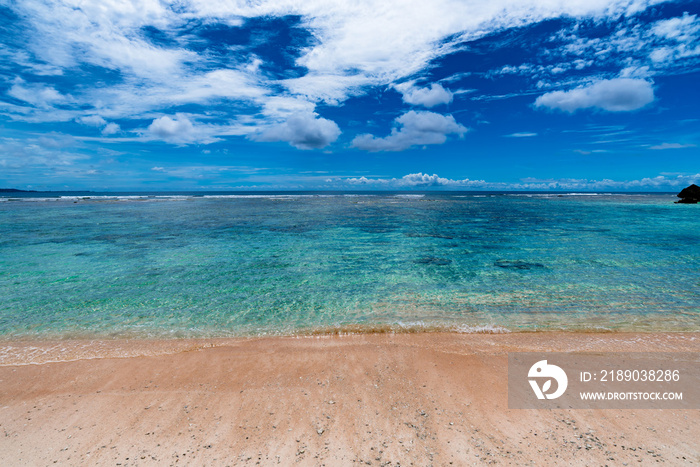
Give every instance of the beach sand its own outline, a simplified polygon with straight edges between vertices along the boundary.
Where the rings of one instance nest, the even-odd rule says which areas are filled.
[[[507,465],[647,465],[660,462],[675,465],[700,463],[700,410],[509,410],[507,406],[507,351],[700,351],[700,333],[650,334],[610,333],[541,333],[465,334],[433,333],[259,338],[231,340],[3,342],[0,362],[0,465],[399,465],[466,465],[492,463]]]

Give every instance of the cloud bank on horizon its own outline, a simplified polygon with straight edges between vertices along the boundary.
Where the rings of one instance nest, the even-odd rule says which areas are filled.
[[[700,6],[695,2],[652,0],[490,1],[279,1],[188,0],[172,4],[155,0],[89,2],[34,0],[0,1],[0,117],[4,131],[0,138],[0,184],[25,187],[113,189],[374,188],[568,189],[669,189],[689,180],[697,181],[700,57]],[[448,178],[423,175],[424,171],[444,173]]]

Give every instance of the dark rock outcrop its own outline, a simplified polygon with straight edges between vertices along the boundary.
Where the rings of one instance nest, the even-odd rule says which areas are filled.
[[[451,263],[452,262],[450,259],[434,257],[423,257],[425,258],[421,258],[414,260],[414,263],[420,264],[443,265],[447,265]]]
[[[530,270],[531,269],[544,268],[544,264],[528,262],[520,260],[499,260],[494,263],[494,267],[495,266],[506,269]]]
[[[694,184],[692,184],[685,188],[679,193],[676,195],[681,199],[676,203],[687,204],[695,204],[700,202],[700,187]]]

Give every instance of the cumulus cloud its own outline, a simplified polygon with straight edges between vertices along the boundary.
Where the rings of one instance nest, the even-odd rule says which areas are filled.
[[[454,134],[462,136],[469,130],[462,125],[457,123],[452,115],[443,115],[427,111],[410,111],[395,119],[395,126],[387,137],[378,137],[368,134],[359,135],[352,141],[352,146],[360,149],[373,152],[382,151],[402,151],[414,146],[442,144],[447,140],[447,135]]]
[[[87,115],[89,116],[84,116],[77,119],[78,122],[84,125],[97,127],[101,127],[107,124],[106,120],[102,117],[98,115]]]
[[[700,180],[700,174],[679,174],[674,177],[666,175],[660,175],[653,177],[646,177],[634,180],[620,180],[604,179],[600,180],[584,179],[543,179],[527,178],[516,184],[509,184],[510,188],[506,189],[521,190],[579,190],[583,191],[622,190],[672,190],[678,187],[683,187]]]
[[[572,113],[580,109],[597,108],[612,112],[631,111],[639,109],[654,101],[654,91],[651,83],[642,79],[617,78],[615,79],[597,81],[591,84],[566,91],[556,91],[547,93],[537,98],[535,102],[535,107],[544,107]]]
[[[121,129],[119,125],[113,122],[107,122],[102,116],[98,115],[86,115],[88,116],[83,116],[76,119],[77,122],[87,126],[102,128],[101,133],[102,135],[107,136],[115,134],[121,131]]]
[[[403,176],[400,182],[408,186],[436,186],[447,185],[450,180],[440,177],[436,174],[431,175],[422,173],[418,173],[410,174]]]
[[[317,149],[325,147],[337,140],[341,133],[340,129],[336,123],[330,120],[320,117],[314,113],[298,113],[290,116],[285,122],[273,125],[251,138],[258,141],[275,142],[287,142],[294,147],[300,149]]]
[[[164,139],[173,137],[183,133],[188,133],[192,131],[194,127],[187,117],[180,115],[174,119],[168,116],[164,116],[156,119],[152,122],[148,129],[155,136]]]
[[[552,178],[548,179],[524,178],[517,182],[491,182],[483,180],[459,179],[452,179],[441,177],[436,174],[430,175],[418,172],[406,175],[400,178],[370,178],[366,177],[344,178],[326,181],[332,182],[339,186],[346,186],[391,189],[410,188],[418,188],[484,190],[506,190],[517,191],[540,190],[591,191],[642,190],[671,191],[688,185],[692,183],[700,183],[700,173],[690,174],[662,174],[657,176],[631,180],[594,179]]]
[[[389,188],[417,188],[440,187],[468,187],[476,189],[483,186],[486,182],[482,180],[471,180],[467,179],[459,180],[447,179],[434,174],[430,175],[426,173],[419,172],[406,175],[400,178],[373,178],[361,177],[340,179],[341,182],[353,185],[379,186]]]
[[[414,87],[412,83],[404,83],[395,87],[403,94],[403,101],[412,105],[419,105],[430,108],[437,105],[450,103],[453,99],[453,93],[442,86],[442,85],[434,83],[428,88],[420,88]]]
[[[211,135],[211,129],[201,125],[194,125],[186,114],[177,113],[174,118],[166,115],[153,120],[147,130],[147,136],[174,144],[183,145],[195,143],[209,144],[218,140]]]
[[[121,130],[119,125],[113,122],[112,122],[105,125],[101,132],[104,136],[115,134],[119,132]]]

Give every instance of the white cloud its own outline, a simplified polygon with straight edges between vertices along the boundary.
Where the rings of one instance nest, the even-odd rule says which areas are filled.
[[[388,136],[381,138],[368,134],[359,135],[352,141],[352,146],[360,149],[374,152],[379,151],[402,151],[414,146],[418,146],[434,144],[443,144],[447,139],[447,135],[454,134],[462,136],[469,130],[455,121],[454,117],[450,115],[443,115],[427,111],[409,111],[395,120],[396,125]]]
[[[434,83],[428,88],[417,88],[411,83],[403,83],[394,87],[402,93],[404,102],[413,105],[419,105],[430,108],[437,105],[450,103],[453,99],[453,93],[439,84]]]
[[[330,120],[320,117],[316,114],[308,113],[299,113],[291,115],[286,121],[271,126],[252,138],[259,141],[276,142],[280,141],[287,142],[291,145],[299,149],[317,149],[325,147],[337,140],[341,133],[340,129],[336,123]]]
[[[85,63],[119,71],[130,84],[156,83],[167,87],[163,96],[182,94],[169,91],[184,79],[196,81],[202,75],[189,66],[206,64],[211,57],[175,43],[167,47],[154,45],[143,35],[143,28],[151,26],[165,32],[177,32],[197,19],[240,26],[245,18],[299,15],[302,26],[313,33],[315,42],[304,49],[296,64],[309,70],[307,75],[282,81],[289,93],[301,95],[311,102],[340,102],[367,85],[388,85],[399,82],[422,71],[435,59],[453,51],[462,41],[482,37],[495,31],[521,26],[560,16],[605,18],[641,10],[657,0],[572,0],[567,2],[530,0],[514,3],[508,0],[483,1],[479,0],[435,0],[428,4],[419,0],[387,0],[379,5],[373,0],[338,0],[329,4],[326,0],[234,2],[226,0],[194,0],[179,2],[177,9],[155,0],[141,0],[68,3],[48,0],[26,0],[14,6],[21,16],[31,22],[33,34],[29,40],[30,49],[46,67],[59,70]],[[248,77],[260,77],[260,63],[257,57],[250,63],[241,64],[240,70]],[[207,85],[202,83],[196,88],[205,92]],[[183,95],[197,97],[195,89]],[[427,92],[437,94],[432,86]]]
[[[514,3],[508,0],[482,1],[437,0],[427,3],[417,0],[402,0],[386,1],[379,4],[370,0],[341,0],[330,3],[323,0],[309,0],[302,2],[265,0],[253,3],[234,3],[226,1],[194,0],[191,9],[199,16],[211,17],[300,15],[304,25],[312,31],[317,42],[304,50],[297,64],[308,68],[310,77],[328,77],[327,83],[337,83],[341,77],[353,78],[350,89],[363,85],[397,82],[422,70],[434,59],[451,51],[464,39],[474,39],[505,28],[522,26],[558,16],[614,17],[646,7],[651,2],[620,0],[573,0],[565,2],[544,2],[532,0]],[[326,99],[327,88],[317,95],[312,87],[307,87],[309,99]]]
[[[177,10],[155,0],[106,1],[96,3],[84,2],[76,4],[47,0],[26,0],[13,7],[29,23],[26,52],[23,57],[23,66],[31,66],[31,59],[45,67],[72,73],[76,67],[87,65],[119,71],[119,84],[105,85],[103,81],[96,86],[81,86],[73,101],[72,96],[63,96],[54,89],[48,87],[42,92],[19,83],[11,91],[14,97],[43,108],[43,112],[12,108],[13,118],[28,121],[64,121],[90,116],[97,110],[103,118],[141,119],[150,113],[161,111],[174,105],[207,103],[217,99],[229,99],[254,105],[268,93],[271,83],[262,84],[258,82],[260,60],[254,60],[250,63],[231,63],[211,71],[211,57],[206,53],[197,53],[175,41],[167,46],[155,46],[145,37],[144,27],[153,27],[177,37],[181,28],[194,18],[185,3]],[[51,106],[73,102],[76,108],[93,107],[89,114],[79,111],[57,113]],[[232,25],[241,24],[240,20],[221,20]]]
[[[42,84],[29,84],[18,78],[11,88],[6,92],[10,96],[35,106],[44,108],[48,108],[54,105],[70,101],[70,97],[62,94],[53,87]]]
[[[110,135],[115,134],[121,131],[120,127],[117,123],[112,122],[110,123],[109,123],[103,128],[101,133],[104,135]]]
[[[78,122],[88,126],[101,127],[107,124],[106,120],[102,117],[98,115],[87,115],[89,116],[84,116],[77,119]]]
[[[563,62],[547,65],[537,65],[525,63],[518,66],[506,65],[499,69],[490,71],[486,76],[513,75],[521,75],[529,77],[533,79],[541,79],[566,72],[573,68],[580,70],[593,64],[593,61],[585,61],[580,59],[575,60],[570,63]]]
[[[39,146],[49,149],[60,149],[75,146],[76,142],[75,138],[70,135],[60,133],[50,132],[52,133],[45,134],[32,141]]]
[[[673,56],[673,49],[669,47],[661,47],[652,51],[649,55],[650,59],[657,65],[670,60]]]
[[[398,180],[398,186],[422,187],[455,186],[475,188],[481,186],[485,183],[483,180],[469,180],[471,179],[454,180],[440,177],[436,174],[430,175],[426,174],[420,173],[409,174],[404,176]]]
[[[482,186],[486,183],[482,180],[471,180],[467,179],[459,180],[454,180],[441,177],[436,174],[430,175],[426,173],[419,172],[406,175],[400,178],[369,178],[365,177],[349,178],[340,179],[341,182],[353,185],[380,186],[391,188],[397,188],[446,187],[466,187],[477,188]]]
[[[337,106],[350,97],[364,94],[369,86],[393,86],[419,76],[437,59],[456,50],[466,40],[476,39],[512,27],[518,27],[561,16],[580,18],[618,18],[656,4],[658,0],[525,0],[515,3],[509,0],[435,0],[428,3],[418,0],[337,0],[330,3],[324,0],[263,0],[252,2],[221,0],[184,0],[173,7],[157,0],[109,0],[97,2],[63,2],[56,0],[25,0],[11,4],[16,13],[27,22],[27,52],[22,59],[22,66],[56,75],[87,65],[109,69],[119,74],[119,84],[88,85],[72,91],[70,96],[48,86],[34,89],[20,83],[9,90],[12,96],[36,107],[12,105],[3,109],[14,119],[28,121],[66,121],[98,114],[107,120],[150,119],[176,106],[191,104],[231,104],[229,125],[184,127],[185,138],[163,131],[169,122],[155,125],[152,135],[162,134],[172,142],[210,141],[225,134],[248,134],[257,128],[267,135],[289,132],[279,122],[297,113],[312,114],[320,102]],[[293,15],[300,16],[300,27],[312,33],[313,42],[301,49],[295,64],[307,71],[303,76],[281,80],[265,72],[260,56],[249,57],[242,62],[232,55],[229,63],[221,64],[208,52],[197,52],[186,41],[197,38],[187,29],[198,23],[222,23],[240,27],[247,18],[273,18]],[[437,83],[427,88],[411,88],[404,91],[405,102],[430,107],[450,102],[454,94]],[[683,16],[678,24],[689,32],[671,38],[673,24],[658,23],[656,31],[663,40],[675,42],[694,35],[695,16]],[[298,147],[312,147],[332,139],[333,129],[321,119],[315,123],[321,133],[317,142],[287,135],[283,138]],[[167,45],[156,45],[144,35],[144,28],[153,26],[174,39]],[[578,57],[572,64],[559,63],[544,70],[552,75],[591,64]],[[396,144],[407,139],[406,134],[373,141]],[[431,141],[440,139],[439,132],[422,136]],[[692,52],[691,42],[683,42],[685,55]],[[109,132],[116,128],[104,122],[104,131]],[[73,111],[64,111],[65,104],[73,104]],[[677,46],[669,56],[681,54]]]
[[[663,144],[656,145],[649,147],[649,149],[654,150],[677,149],[696,147],[696,145],[695,144],[691,144],[669,143],[661,143]]]
[[[409,174],[401,178],[401,183],[410,186],[437,186],[444,185],[448,184],[449,180],[444,178],[439,177],[436,173],[432,175],[420,173],[416,173],[412,174]]]
[[[312,114],[314,111],[315,105],[302,98],[297,97],[277,96],[271,96],[263,101],[262,113],[266,116],[275,119],[284,119],[296,114]]]
[[[187,117],[179,114],[174,120],[168,116],[165,116],[155,119],[148,128],[151,133],[155,136],[164,139],[174,137],[180,134],[185,134],[193,131],[194,127]]]
[[[690,184],[700,182],[700,173],[692,174],[666,174],[634,180],[617,180],[605,179],[601,180],[562,178],[541,179],[526,178],[514,183],[498,182],[490,182],[483,180],[457,179],[444,178],[434,174],[415,173],[406,175],[400,178],[378,178],[356,177],[330,179],[326,181],[336,186],[373,187],[385,189],[400,188],[421,188],[483,190],[505,190],[522,191],[534,190],[597,191],[651,190],[664,191],[672,191]]]
[[[78,162],[90,159],[87,155],[74,151],[75,141],[71,136],[59,134],[52,134],[45,136],[34,139],[20,140],[9,138],[0,138],[0,166],[7,170],[18,169],[23,173],[28,169],[62,169],[73,166]]]
[[[558,32],[551,39],[553,44],[564,42],[561,46],[549,49],[545,53],[550,57],[557,57],[574,65],[577,70],[594,66],[599,69],[612,68],[624,68],[619,77],[640,78],[647,78],[671,69],[678,68],[683,69],[697,64],[697,58],[700,54],[700,18],[685,12],[682,16],[660,20],[650,24],[640,20],[636,17],[628,17],[619,22],[613,32],[603,37],[581,34],[581,24],[577,22],[567,29]],[[535,65],[522,65],[531,67],[539,73],[543,67]],[[491,73],[502,73],[503,69]],[[518,70],[515,66],[508,70]],[[542,77],[540,72],[537,78]]]
[[[267,88],[258,82],[258,78],[240,70],[226,69],[200,73],[184,73],[172,76],[167,82],[142,82],[137,85],[129,82],[115,85],[109,88],[88,90],[82,97],[90,106],[99,101],[99,112],[103,117],[117,119],[141,118],[145,115],[175,106],[191,104],[206,105],[229,103],[238,103],[248,106],[263,106],[272,98],[271,93]],[[244,114],[237,118],[246,118]]]
[[[211,128],[201,125],[196,125],[191,122],[187,115],[179,113],[173,118],[169,116],[163,116],[153,120],[147,130],[147,135],[154,139],[159,139],[174,144],[182,145],[186,144],[199,143],[208,144],[219,140],[211,135]]]
[[[652,28],[652,32],[656,35],[665,38],[687,43],[693,41],[700,33],[700,21],[698,21],[696,15],[690,15],[686,12],[683,16],[664,20],[657,21]]]
[[[665,175],[661,175],[634,180],[617,180],[605,179],[601,180],[579,179],[524,179],[518,184],[511,184],[509,189],[540,190],[567,190],[598,191],[607,190],[611,191],[618,190],[672,190],[678,187],[683,187],[700,180],[700,173],[696,174],[680,174],[675,177],[669,177]]]
[[[87,126],[102,128],[101,134],[106,136],[115,134],[121,131],[120,126],[113,122],[107,122],[102,116],[98,115],[88,115],[76,119],[77,122]]]
[[[154,0],[113,1],[69,3],[56,1],[25,0],[16,8],[32,22],[33,36],[29,44],[31,51],[41,60],[51,65],[63,68],[73,67],[80,62],[121,71],[147,79],[160,79],[178,71],[185,61],[196,56],[193,52],[182,49],[163,48],[154,46],[145,41],[139,32],[145,26],[167,27],[182,21],[173,10]]]
[[[649,78],[652,74],[648,66],[631,66],[625,68],[620,71],[619,76],[621,78],[640,78],[642,79]]]
[[[366,86],[387,84],[387,82],[374,77],[369,77],[357,74],[348,76],[339,71],[317,72],[310,71],[305,75],[297,78],[282,80],[281,82],[286,88],[289,94],[304,99],[308,102],[312,103],[323,102],[330,105],[338,105],[350,97],[363,94]]]
[[[507,137],[518,138],[529,137],[533,137],[538,135],[537,133],[527,132],[516,132],[518,133],[514,133],[507,135],[504,136]]]
[[[269,92],[257,82],[256,71],[250,72],[246,70],[246,65],[242,64],[241,69],[221,69],[194,76],[186,76],[187,79],[180,83],[169,84],[169,88],[174,88],[174,92],[169,97],[170,102],[175,104],[198,103],[207,103],[214,99],[226,99],[248,101],[254,102],[259,99],[264,99]]]
[[[580,109],[591,108],[597,108],[613,112],[637,110],[651,103],[654,99],[654,91],[651,83],[643,79],[617,78],[616,79],[602,80],[567,91],[556,91],[547,93],[537,98],[534,106],[559,110],[572,113]]]
[[[651,33],[661,39],[666,40],[666,45],[658,48],[651,52],[650,57],[652,61],[659,65],[665,62],[673,62],[681,59],[700,55],[700,22],[696,15],[690,15],[686,12],[683,16],[664,20],[657,21],[651,29]]]

